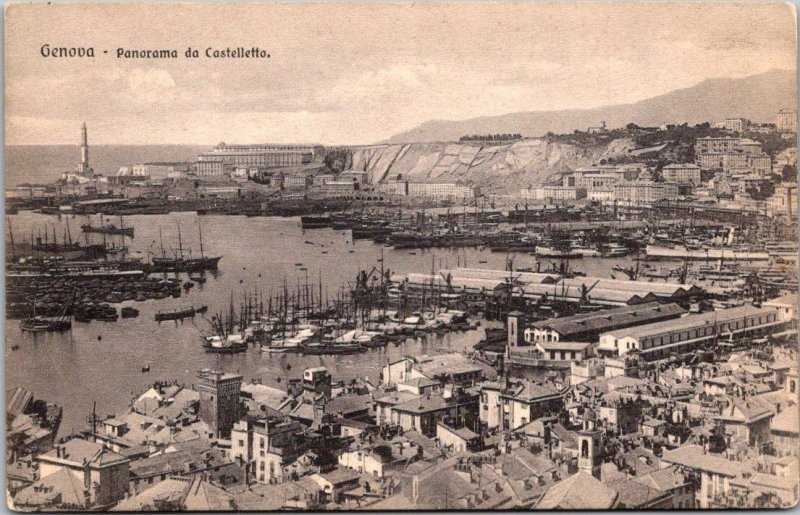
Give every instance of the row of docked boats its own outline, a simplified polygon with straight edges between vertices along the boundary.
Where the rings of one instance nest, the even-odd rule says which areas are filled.
[[[484,246],[495,252],[525,252],[548,258],[565,258],[602,257],[609,258],[626,256],[632,249],[627,245],[614,242],[593,246],[581,240],[554,241],[531,234],[512,231],[499,233],[474,230],[465,231],[449,226],[423,228],[422,230],[411,230],[403,223],[393,223],[385,219],[380,218],[367,221],[360,220],[352,221],[346,226],[351,230],[352,239],[371,239],[379,243],[383,243],[396,249],[476,247]],[[326,215],[301,216],[301,226],[305,229],[336,228],[337,215]]]
[[[384,347],[390,343],[399,344],[410,338],[433,332],[441,334],[454,330],[467,330],[475,327],[466,320],[466,315],[463,311],[448,310],[437,313],[431,312],[413,313],[405,317],[399,317],[396,312],[372,313],[369,320],[357,326],[348,319],[314,317],[306,323],[300,323],[296,317],[288,320],[278,316],[262,316],[250,321],[243,330],[230,322],[231,318],[218,316],[211,320],[217,331],[203,338],[203,346],[206,352],[226,354],[244,352],[253,344],[266,354],[299,353],[310,355],[336,355],[361,353],[373,348]]]
[[[466,330],[474,327],[466,321],[466,314],[461,311],[450,310],[439,313],[414,313],[406,317],[398,318],[396,311],[386,314],[372,313],[370,320],[358,327],[354,327],[345,320],[321,320],[311,323],[288,326],[275,319],[265,318],[251,322],[246,333],[261,345],[261,352],[270,353],[296,352],[315,355],[350,354],[364,352],[371,348],[384,347],[391,342],[398,344],[409,338],[432,332],[442,332],[452,330]]]

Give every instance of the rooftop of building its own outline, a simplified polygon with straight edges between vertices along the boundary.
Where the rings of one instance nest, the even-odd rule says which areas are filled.
[[[738,421],[749,424],[774,415],[774,409],[770,403],[757,397],[750,396],[746,398],[738,397],[733,397],[730,401],[730,405],[722,409],[720,414],[719,419],[726,420]]]
[[[536,506],[536,510],[585,510],[589,509],[596,510],[610,509],[616,506],[618,498],[618,494],[608,486],[604,484],[587,472],[581,471],[555,484],[548,490]]]
[[[798,294],[786,294],[776,298],[767,300],[762,304],[765,306],[773,306],[794,308],[796,309],[798,305]]]
[[[174,450],[143,459],[132,461],[130,467],[130,473],[132,477],[145,478],[165,474],[177,474],[212,469],[231,463],[219,450],[211,449],[206,442],[195,441],[172,445]]]
[[[327,401],[324,406],[324,413],[339,416],[346,417],[354,413],[366,410],[371,411],[372,402],[372,398],[370,394],[359,395],[353,394],[348,394],[333,398]]]
[[[684,309],[674,303],[664,304],[654,302],[633,306],[626,306],[590,313],[584,313],[562,318],[547,319],[532,324],[534,328],[549,329],[567,337],[572,334],[583,333],[589,331],[601,331],[609,327],[641,323],[645,323],[649,320],[673,316],[677,317],[687,312]]]
[[[334,485],[339,485],[357,480],[361,477],[357,472],[345,467],[338,466],[334,468],[326,471],[318,471],[317,475]]]
[[[416,414],[420,414],[447,409],[452,404],[437,393],[432,393],[416,396],[410,400],[394,406],[392,410]]]
[[[423,388],[436,386],[441,385],[440,381],[435,380],[425,377],[416,377],[418,378],[409,379],[404,381],[398,384],[419,388]]]
[[[60,468],[55,472],[42,478],[18,492],[9,507],[38,507],[42,509],[52,509],[57,506],[87,508],[87,500],[84,494],[84,487],[83,476],[67,468]]]
[[[73,438],[42,455],[39,459],[50,461],[61,462],[75,466],[82,466],[88,463],[91,467],[100,468],[118,463],[127,462],[127,458],[106,448],[101,444],[89,441],[79,438]]]
[[[548,399],[559,396],[560,392],[554,387],[550,385],[538,383],[528,380],[513,382],[511,386],[503,391],[503,396],[508,397],[525,402],[534,402]]]
[[[799,413],[796,405],[785,409],[772,418],[770,425],[771,431],[792,434],[797,436],[800,431],[800,411]]]
[[[677,331],[681,331],[733,321],[746,317],[763,315],[775,313],[774,308],[758,308],[748,305],[698,314],[684,316],[676,319],[611,331],[605,334],[610,334],[619,339],[628,337],[638,338]]]
[[[553,350],[554,351],[583,351],[593,344],[589,342],[587,342],[553,341],[555,342],[537,342],[536,345],[547,351]]]
[[[711,454],[705,452],[702,446],[692,444],[682,446],[675,449],[665,451],[661,457],[661,461],[689,468],[726,476],[731,477],[735,477],[741,473],[745,468],[742,463],[729,460],[720,456]]]
[[[225,381],[238,379],[240,380],[244,377],[240,374],[236,374],[204,368],[198,372],[198,377],[204,378],[205,377],[212,378],[218,381]]]

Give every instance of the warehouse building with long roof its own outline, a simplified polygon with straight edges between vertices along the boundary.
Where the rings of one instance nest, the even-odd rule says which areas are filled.
[[[781,330],[787,323],[780,320],[778,310],[774,308],[759,308],[748,305],[733,308],[686,316],[671,320],[610,331],[602,334],[597,350],[600,355],[609,356],[620,356],[633,351],[637,352],[646,359],[658,359],[667,357],[673,352],[686,352],[704,343],[728,341],[747,336],[757,336]]]
[[[607,306],[630,306],[654,302],[687,304],[690,299],[703,294],[704,290],[695,285],[638,281],[621,281],[595,277],[563,278],[557,274],[466,268],[440,269],[434,275],[419,273],[394,274],[390,279],[395,286],[394,293],[399,294],[401,287],[408,295],[420,294],[424,291],[436,294],[462,295],[472,300],[507,293],[510,287],[512,297],[523,299],[530,303],[554,300],[566,302],[581,302]]]

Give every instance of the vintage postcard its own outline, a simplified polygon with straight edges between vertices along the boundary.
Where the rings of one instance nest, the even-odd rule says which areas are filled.
[[[5,373],[7,506],[14,511],[555,510],[782,508],[798,503],[798,363],[797,22],[794,6],[780,2],[562,2],[159,4],[46,3],[10,4],[5,7]]]

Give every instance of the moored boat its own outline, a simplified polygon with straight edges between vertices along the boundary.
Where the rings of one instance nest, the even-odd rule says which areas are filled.
[[[55,319],[51,319],[39,317],[33,317],[20,321],[20,327],[23,331],[36,333],[39,332],[63,332],[71,329],[71,320]]]
[[[323,342],[301,343],[300,347],[302,354],[315,355],[351,354],[361,353],[365,351],[365,348],[359,343],[343,343]]]
[[[206,337],[203,346],[206,352],[213,353],[237,353],[247,351],[247,343],[242,335],[236,334],[231,334],[224,338],[218,335],[215,335]]]
[[[190,318],[195,315],[196,311],[193,307],[189,307],[191,308],[187,308],[170,312],[159,312],[155,314],[155,321],[178,320],[186,318]]]

